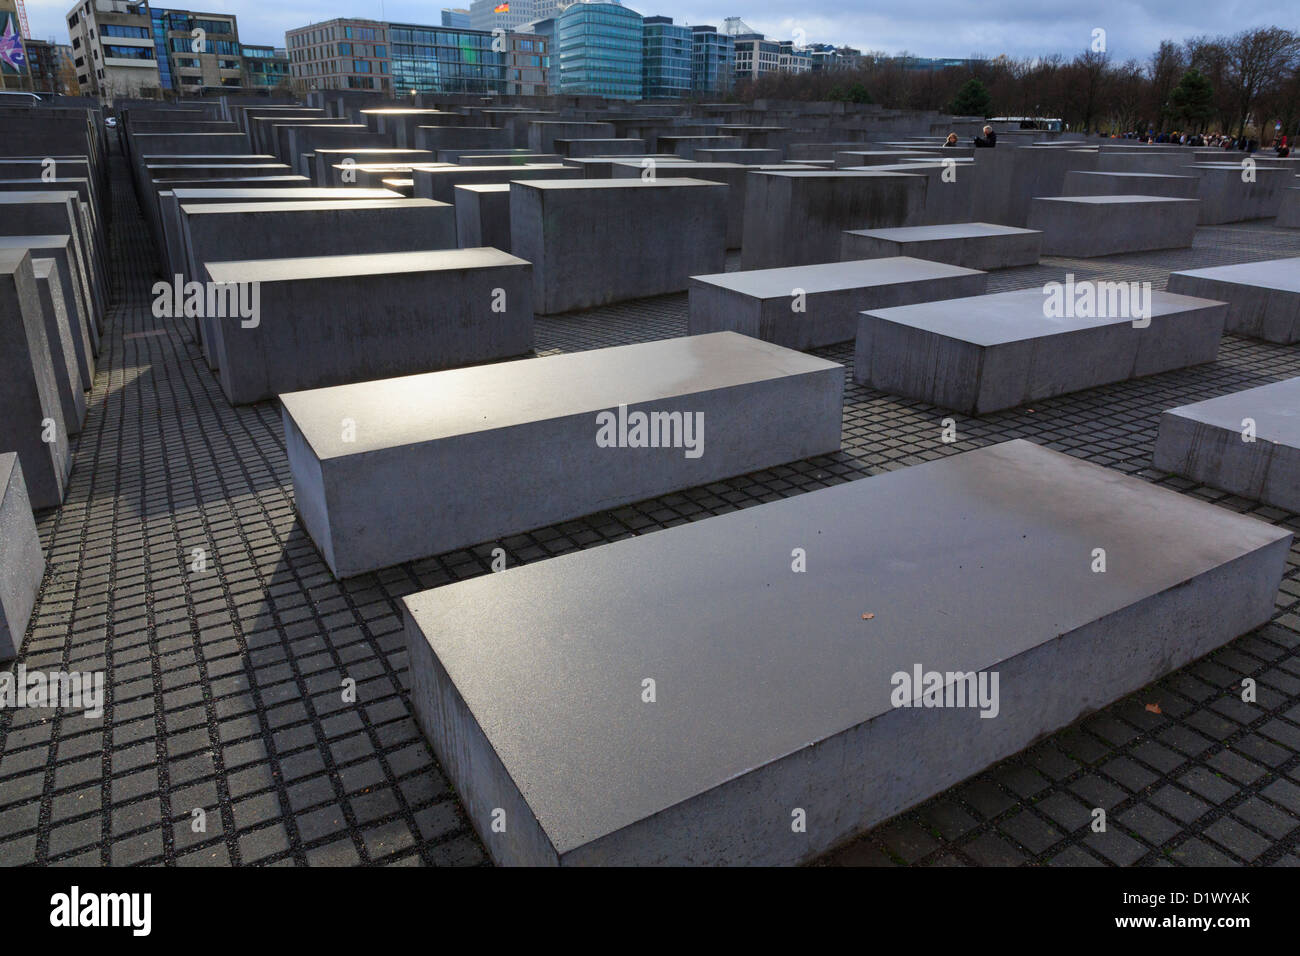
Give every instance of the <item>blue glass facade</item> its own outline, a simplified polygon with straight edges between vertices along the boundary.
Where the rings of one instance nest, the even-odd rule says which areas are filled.
[[[391,24],[388,28],[390,68],[395,90],[405,92],[413,89],[422,92],[501,94],[505,92],[507,59],[505,50],[493,50],[493,36],[489,32],[425,26]]]
[[[641,99],[643,89],[643,27],[641,15],[618,4],[593,0],[579,0],[556,17],[556,41],[553,65],[558,61],[559,93],[596,95],[618,99]]]
[[[643,98],[680,98],[690,96],[692,89],[692,67],[693,45],[691,28],[684,25],[674,25],[670,17],[646,17],[643,22]]]
[[[691,26],[692,45],[691,88],[694,95],[703,95],[725,93],[733,86],[735,60],[734,42],[731,36],[718,32],[717,28],[709,25]]]

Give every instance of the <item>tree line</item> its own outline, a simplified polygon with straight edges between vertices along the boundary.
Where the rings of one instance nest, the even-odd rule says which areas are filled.
[[[770,73],[738,85],[734,98],[744,101],[760,98],[876,103],[891,109],[935,110],[963,115],[1041,117],[1061,119],[1067,129],[1086,134],[1119,135],[1151,131],[1253,135],[1266,144],[1273,140],[1278,122],[1282,133],[1295,137],[1300,119],[1300,34],[1277,26],[1242,31],[1232,36],[1196,36],[1180,42],[1165,41],[1146,59],[1117,61],[1096,45],[1068,60],[1060,54],[1029,58],[973,57],[967,66],[933,69],[917,65],[915,56],[864,53],[855,66],[800,74]]]

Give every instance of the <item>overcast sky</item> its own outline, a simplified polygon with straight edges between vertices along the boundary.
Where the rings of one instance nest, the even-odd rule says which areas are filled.
[[[927,0],[875,0],[869,7],[860,0],[748,0],[736,5],[716,5],[710,0],[632,0],[624,4],[645,15],[669,15],[680,23],[721,23],[726,16],[738,16],[770,37],[784,39],[801,30],[806,42],[828,42],[896,53],[905,51],[920,56],[955,57],[1009,55],[1074,54],[1088,48],[1094,28],[1106,29],[1107,48],[1113,57],[1145,59],[1163,38],[1178,40],[1200,34],[1231,34],[1252,26],[1296,27],[1296,0],[1146,0],[1142,3],[1119,0]],[[276,0],[270,3],[228,0],[173,0],[173,6],[237,14],[242,41],[284,46],[284,30],[340,16],[414,23],[438,24],[443,3],[402,0]],[[34,37],[68,42],[65,16],[73,0],[25,0]],[[467,1],[444,4],[469,7]]]

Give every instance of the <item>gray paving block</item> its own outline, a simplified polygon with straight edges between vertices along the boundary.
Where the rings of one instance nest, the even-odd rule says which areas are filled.
[[[855,379],[862,384],[971,414],[983,414],[1066,393],[1215,360],[1227,306],[1221,302],[1152,291],[1149,318],[1139,319],[1107,304],[1097,310],[1106,315],[1047,317],[1045,290],[1031,289],[862,312],[855,351]]]
[[[1300,257],[1294,257],[1210,268],[1171,272],[1167,285],[1168,291],[1226,301],[1229,307],[1225,325],[1226,331],[1280,343],[1300,343]]]
[[[989,270],[1038,264],[1043,235],[1039,231],[986,223],[966,222],[949,224],[874,230],[850,230],[843,234],[840,258],[844,260],[908,256],[974,269]]]
[[[0,448],[18,453],[29,498],[33,508],[57,507],[63,500],[71,468],[70,446],[38,289],[29,252],[24,248],[0,249],[0,411]]]
[[[1042,231],[1042,251],[1043,255],[1087,258],[1132,252],[1191,247],[1197,221],[1198,200],[1143,195],[1038,197],[1032,199],[1028,222],[1029,227]]]
[[[785,864],[804,861],[986,768],[1055,730],[1268,621],[1291,541],[1289,532],[1025,441],[1014,441],[405,597],[412,707],[489,853],[499,862],[538,864]],[[918,669],[939,672],[950,693],[962,674],[998,674],[997,715],[969,706],[923,706],[918,691],[899,691],[897,677]],[[1109,572],[1093,573],[1093,550],[1107,551]],[[805,548],[807,572],[792,572],[794,548]],[[791,826],[802,810],[806,831]]]
[[[51,351],[51,366],[55,379],[64,421],[70,435],[79,435],[86,413],[85,387],[81,379],[73,336],[79,331],[73,328],[65,293],[60,282],[57,262],[52,259],[32,258],[32,266],[46,329],[46,339]]]
[[[344,577],[520,532],[708,482],[839,450],[844,370],[840,365],[731,333],[673,339],[282,395],[286,440],[298,512],[333,572]],[[631,424],[641,412],[674,429],[659,447],[609,447],[598,440],[603,415],[622,415],[622,405]]]
[[[916,258],[895,257],[696,276],[690,279],[688,331],[692,334],[731,330],[791,348],[811,349],[853,339],[857,332],[859,314],[862,310],[982,294],[988,277],[981,271]]]
[[[44,559],[18,456],[14,453],[0,453],[0,661],[13,659],[19,654],[44,573]]]
[[[529,263],[494,249],[450,249],[433,251],[207,263],[207,272],[215,283],[242,284],[248,296],[256,283],[261,315],[251,320],[237,314],[217,315],[209,321],[222,389],[233,405],[257,401],[282,393],[450,368],[525,354],[533,348],[533,317]]]
[[[727,186],[684,176],[683,178],[629,179],[580,179],[558,182],[514,181],[510,192],[512,251],[533,264],[534,306],[539,314],[550,314],[636,298],[686,290],[692,274],[721,272],[725,263]]]
[[[1300,376],[1164,411],[1153,455],[1155,468],[1187,476],[1203,484],[1300,514]]]

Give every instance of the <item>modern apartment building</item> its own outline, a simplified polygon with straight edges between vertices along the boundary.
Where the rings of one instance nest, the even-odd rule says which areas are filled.
[[[286,49],[288,53],[291,79],[296,89],[305,93],[315,89],[361,89],[391,92],[394,88],[389,73],[388,25],[379,21],[338,18],[286,31]]]
[[[160,88],[160,77],[150,11],[147,3],[127,0],[82,0],[66,16],[80,94],[104,97],[154,95]]]
[[[559,58],[559,93],[596,95],[608,98],[636,100],[642,95],[643,27],[641,15],[611,0],[577,0],[556,16],[556,40],[552,53]]]
[[[510,33],[506,38],[508,46],[507,52],[508,58],[505,92],[514,95],[546,95],[549,90],[549,38],[541,35],[526,33]]]
[[[245,87],[256,89],[266,88],[270,89],[290,83],[289,61],[286,49],[262,45],[242,44],[242,53]]]
[[[733,37],[735,57],[734,74],[737,79],[755,80],[766,73],[777,71],[780,67],[781,46],[778,41],[769,40],[760,33],[738,34]]]
[[[811,52],[802,48],[796,47],[792,40],[779,41],[778,65],[777,69],[782,72],[797,73],[810,72],[813,68],[813,58]]]
[[[150,23],[161,89],[182,94],[195,94],[207,89],[242,87],[243,83],[243,62],[235,15],[149,7]]]
[[[32,81],[31,90],[37,93],[70,94],[75,95],[78,91],[74,76],[70,84],[67,68],[73,61],[70,45],[32,39],[24,40],[27,61]]]
[[[471,24],[470,10],[462,8],[442,8],[441,13],[441,26],[462,29],[471,29]]]
[[[394,88],[398,93],[410,91],[427,92],[496,94],[506,91],[508,35],[495,37],[490,32],[408,24],[388,24],[390,67]]]
[[[697,96],[724,93],[732,88],[734,81],[735,48],[733,38],[710,25],[694,25],[690,27],[692,35],[692,52],[691,85],[692,94]]]
[[[643,18],[643,56],[642,60],[643,98],[677,98],[690,97],[692,90],[692,69],[693,43],[691,26],[675,25],[671,17],[652,16]]]
[[[469,9],[469,28],[491,33],[493,30],[516,31],[527,23],[548,15],[545,11],[540,12],[535,9],[537,5],[536,0],[473,0]],[[554,3],[550,12],[554,12]]]

